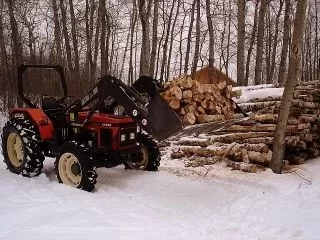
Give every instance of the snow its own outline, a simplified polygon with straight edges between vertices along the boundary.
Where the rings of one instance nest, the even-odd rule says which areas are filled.
[[[60,184],[55,177],[53,159],[47,159],[43,174],[34,178],[24,178],[7,171],[3,162],[0,163],[0,239],[161,239],[318,239],[320,222],[320,159],[315,159],[300,167],[295,172],[279,175],[274,174],[269,170],[255,174],[250,174],[237,171],[231,171],[221,163],[203,168],[184,168],[182,161],[170,160],[167,153],[163,158],[162,166],[157,173],[125,170],[121,167],[109,169],[98,169],[99,176],[95,192],[89,193]]]
[[[237,87],[233,88],[233,90],[240,89],[242,90],[242,94],[240,98],[238,99],[235,98],[234,101],[237,103],[246,103],[251,101],[255,99],[265,99],[268,97],[281,97],[283,94],[283,88],[276,88],[271,84],[263,84],[265,85],[260,85],[245,87]]]
[[[67,240],[72,239],[156,239],[184,240],[221,239],[231,240],[236,239],[278,240],[291,239],[319,239],[320,229],[320,158],[311,160],[303,165],[286,169],[286,174],[276,175],[269,169],[255,173],[246,173],[238,171],[232,171],[221,162],[208,166],[192,168],[185,168],[183,161],[170,159],[170,153],[167,149],[162,157],[160,172],[146,172],[126,170],[121,166],[109,169],[98,169],[98,181],[95,192],[89,193],[58,183],[54,168],[54,159],[47,158],[42,175],[32,178],[26,178],[9,172],[3,162],[3,156],[0,155],[0,239],[26,240],[49,239]],[[267,92],[272,95],[277,92],[275,88],[267,87],[253,90]],[[4,124],[6,117],[0,115],[0,128]],[[190,137],[183,140],[192,140]]]

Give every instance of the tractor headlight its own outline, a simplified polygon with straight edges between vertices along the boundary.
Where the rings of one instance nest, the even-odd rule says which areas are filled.
[[[126,139],[126,135],[125,134],[121,134],[120,139],[121,142],[124,142]]]
[[[135,133],[133,132],[131,133],[130,134],[130,140],[131,140],[135,139]]]

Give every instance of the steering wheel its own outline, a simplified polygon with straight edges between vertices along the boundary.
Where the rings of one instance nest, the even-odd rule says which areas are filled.
[[[74,96],[65,96],[59,99],[58,100],[58,104],[64,108],[65,109],[66,109],[71,105],[77,100]]]

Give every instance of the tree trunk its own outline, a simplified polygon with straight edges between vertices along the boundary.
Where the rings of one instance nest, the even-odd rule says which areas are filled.
[[[2,77],[1,78],[1,85],[0,90],[3,91],[7,91],[7,83],[11,80],[8,78],[10,78],[8,62],[8,56],[5,43],[4,34],[4,29],[5,27],[3,23],[3,9],[4,3],[3,5],[3,0],[1,0],[0,5],[1,3],[0,12],[0,60],[1,66],[0,73]]]
[[[107,30],[107,23],[106,16],[107,18],[106,7],[106,1],[104,0],[100,0],[99,6],[99,10],[101,19],[101,30],[100,43],[101,61],[101,76],[103,76],[107,74],[108,70],[108,58],[106,42]]]
[[[291,0],[285,0],[285,7],[284,26],[284,32],[281,56],[280,64],[279,66],[278,83],[282,86],[284,85],[285,81],[286,70],[286,66],[288,54],[288,50],[290,42],[290,30],[291,26],[290,22],[291,2]]]
[[[252,31],[250,42],[250,45],[248,51],[246,62],[246,66],[245,81],[245,85],[248,85],[249,83],[249,74],[250,70],[251,56],[253,50],[254,42],[256,34],[257,28],[258,8],[258,5],[259,1],[256,1],[255,11],[254,18],[254,22],[253,26]]]
[[[58,8],[56,0],[54,0],[52,1],[52,5],[54,16],[54,41],[56,48],[55,56],[58,64],[62,64],[63,55],[62,50],[61,30],[61,29],[59,17]]]
[[[274,78],[274,74],[276,62],[276,57],[278,41],[279,23],[279,21],[281,14],[284,2],[284,0],[280,0],[280,4],[278,12],[276,17],[275,28],[275,32],[273,40],[273,47],[271,59],[271,67],[270,72],[268,78],[268,83],[272,83],[275,82],[273,78]]]
[[[136,1],[134,0],[133,3],[133,10],[131,15],[130,26],[130,50],[129,63],[128,80],[129,84],[132,84],[134,80],[133,79],[133,55],[134,39],[135,27],[137,20],[136,3]]]
[[[209,71],[208,73],[209,83],[213,83],[214,75],[214,69],[213,71],[214,63],[214,46],[215,42],[213,25],[211,17],[210,6],[210,0],[206,0],[206,15],[208,27],[209,35],[209,58],[208,63]]]
[[[258,33],[257,36],[257,53],[256,58],[255,75],[255,79],[254,81],[255,85],[261,84],[262,82],[262,74],[263,54],[264,39],[265,27],[265,17],[266,11],[269,1],[270,0],[261,0],[261,3],[259,11]]]
[[[196,0],[197,12],[196,29],[196,36],[195,49],[193,63],[191,72],[192,74],[192,76],[194,76],[197,69],[197,65],[199,60],[200,50],[200,17],[201,19],[200,12],[200,0]]]
[[[154,77],[155,68],[155,64],[157,53],[157,42],[158,24],[158,20],[159,16],[158,12],[159,6],[159,0],[154,0],[154,4],[153,9],[154,7],[153,18],[152,37],[152,43],[150,61],[150,76],[153,77]]]
[[[168,44],[170,33],[171,24],[172,20],[173,12],[175,4],[176,1],[173,1],[170,12],[168,19],[168,23],[166,25],[166,32],[163,47],[163,55],[161,67],[160,74],[160,79],[164,79],[164,73],[167,62],[167,60]]]
[[[238,10],[237,14],[238,24],[238,32],[237,53],[237,81],[238,85],[243,86],[245,85],[244,67],[245,49],[245,11],[246,1],[244,0],[238,0]]]
[[[276,128],[274,136],[274,141],[272,159],[270,165],[271,169],[276,173],[281,173],[282,171],[285,142],[287,124],[291,103],[293,99],[294,87],[297,81],[299,68],[300,68],[301,55],[303,36],[305,27],[307,0],[298,0],[296,10],[294,25],[293,37],[291,49],[291,56],[289,62],[288,76],[286,81],[283,95],[280,110],[279,117]]]
[[[99,2],[98,11],[98,15],[95,28],[94,40],[93,61],[91,72],[91,77],[92,75],[94,80],[93,83],[95,83],[95,79],[97,68],[97,62],[99,50],[99,41],[101,25],[101,17],[100,4]]]
[[[71,20],[71,32],[73,48],[74,56],[74,72],[75,84],[79,86],[80,88],[80,95],[84,94],[83,93],[82,80],[81,82],[80,75],[81,77],[80,70],[80,60],[79,56],[78,43],[76,25],[76,20],[74,12],[73,0],[69,0],[69,8]],[[78,87],[77,90],[79,89]]]
[[[191,12],[191,16],[189,28],[188,33],[187,41],[186,52],[184,68],[184,74],[187,75],[189,67],[189,59],[191,44],[191,37],[193,28],[194,16],[195,9],[195,5],[197,1],[198,0],[194,0],[192,4]]]
[[[150,46],[149,25],[149,21],[152,2],[152,0],[138,0],[138,3],[139,13],[142,29],[142,43],[141,47],[140,66],[140,76],[143,75],[149,76],[150,74]]]
[[[18,25],[14,14],[14,5],[15,1],[11,0],[6,0],[8,6],[9,14],[11,29],[12,34],[11,35],[13,46],[14,63],[15,69],[20,65],[23,63],[23,49],[21,39],[19,33]],[[22,107],[23,105],[22,100],[18,96],[17,101],[18,107]],[[16,84],[13,91],[17,91],[17,85]],[[16,79],[16,71],[14,71],[14,79]],[[13,106],[8,106],[11,107]]]
[[[66,52],[67,56],[67,62],[69,73],[72,77],[72,80],[76,80],[74,77],[74,70],[72,57],[71,50],[71,46],[69,37],[68,32],[67,23],[67,19],[66,8],[64,4],[65,2],[64,0],[60,0],[60,5],[62,21],[63,29],[63,33],[65,41]]]
[[[173,47],[174,39],[174,32],[175,28],[179,13],[181,2],[181,0],[178,0],[178,6],[177,4],[176,14],[174,19],[172,25],[170,36],[170,44],[169,51],[168,62],[167,67],[165,80],[168,81],[169,79],[170,73],[171,59]]]

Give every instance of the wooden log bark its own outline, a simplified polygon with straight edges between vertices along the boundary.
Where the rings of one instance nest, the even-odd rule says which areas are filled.
[[[245,163],[229,161],[227,161],[227,166],[231,168],[233,170],[238,170],[251,173],[256,173],[258,168],[257,167],[255,164]]]
[[[248,151],[248,155],[250,162],[267,163],[269,163],[271,160],[272,155],[272,151],[270,149],[267,153],[263,153],[254,151]]]
[[[187,125],[191,125],[195,123],[196,121],[196,117],[194,113],[190,112],[188,112],[188,114],[187,112],[185,116],[184,114],[183,120]]]
[[[281,101],[265,101],[267,102],[263,102],[247,103],[243,103],[238,105],[243,109],[243,110],[247,112],[251,112],[251,111],[255,112],[259,110],[265,109],[271,106],[276,107],[280,107],[281,103]]]
[[[197,119],[199,123],[204,123],[218,121],[223,121],[225,120],[225,116],[221,115],[208,115],[202,114],[198,116]]]
[[[180,108],[180,104],[179,100],[174,99],[169,102],[170,107],[176,110],[178,110]]]

